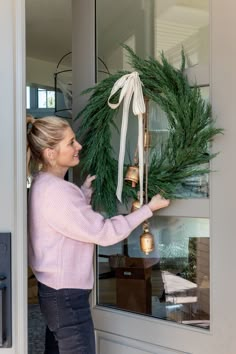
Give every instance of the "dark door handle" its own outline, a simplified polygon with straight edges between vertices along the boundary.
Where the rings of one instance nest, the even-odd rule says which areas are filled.
[[[4,314],[3,316],[4,310],[4,300],[5,286],[0,284],[0,347],[2,347],[4,343]]]
[[[12,347],[12,300],[11,293],[12,295],[11,286],[11,233],[0,233],[0,348],[7,348]]]

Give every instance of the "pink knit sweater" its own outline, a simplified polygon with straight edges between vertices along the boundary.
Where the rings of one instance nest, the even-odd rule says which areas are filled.
[[[56,289],[65,288],[71,288],[92,289],[94,279],[93,270],[93,260],[94,244],[105,246],[114,244],[124,239],[141,223],[148,218],[152,216],[152,212],[147,205],[142,207],[138,210],[126,216],[120,215],[106,220],[101,214],[93,211],[90,205],[91,190],[83,187],[81,189],[75,185],[53,175],[48,173],[40,172],[34,179],[31,188],[29,198],[29,263],[37,279],[44,284]]]

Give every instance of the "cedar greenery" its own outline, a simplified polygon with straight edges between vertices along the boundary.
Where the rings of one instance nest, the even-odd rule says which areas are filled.
[[[143,93],[148,99],[157,103],[167,116],[169,124],[169,131],[168,140],[161,150],[154,153],[150,162],[148,177],[148,194],[149,198],[158,193],[167,198],[182,198],[177,192],[178,186],[190,177],[201,175],[210,172],[209,168],[202,167],[217,155],[209,152],[209,146],[215,136],[223,131],[215,127],[212,117],[211,105],[205,102],[201,95],[200,90],[197,86],[191,87],[184,73],[185,63],[185,57],[183,51],[181,69],[176,69],[170,64],[162,52],[160,62],[152,58],[142,59],[136,55],[130,47],[123,45],[128,53],[130,63],[135,70],[139,72],[140,78],[143,84]],[[97,209],[104,210],[110,216],[115,214],[117,210],[116,187],[117,183],[118,163],[114,158],[111,142],[111,125],[115,125],[114,121],[117,111],[110,108],[107,103],[110,92],[115,82],[123,75],[130,72],[121,71],[106,78],[93,87],[83,92],[90,95],[88,103],[76,118],[80,120],[78,139],[82,142],[83,148],[80,154],[82,162],[82,173],[88,172],[97,176],[94,185],[93,205]],[[131,198],[135,198],[139,185],[135,190],[124,182],[122,198],[125,204]],[[116,101],[118,94],[112,99]]]

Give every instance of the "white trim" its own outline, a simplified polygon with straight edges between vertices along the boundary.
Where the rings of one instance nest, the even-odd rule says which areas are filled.
[[[14,89],[15,93],[14,128],[15,133],[14,170],[15,181],[14,190],[15,209],[14,216],[14,222],[15,226],[13,250],[13,268],[16,273],[16,277],[15,281],[17,285],[15,289],[15,297],[13,294],[13,303],[15,307],[16,325],[15,341],[16,353],[28,353],[28,334],[27,315],[28,311],[27,292],[27,238],[26,215],[26,128],[26,123],[25,89],[26,85],[25,78],[25,65],[26,61],[25,54],[25,0],[14,0],[14,4],[13,9],[14,13],[13,17],[14,23],[14,60],[15,76]]]

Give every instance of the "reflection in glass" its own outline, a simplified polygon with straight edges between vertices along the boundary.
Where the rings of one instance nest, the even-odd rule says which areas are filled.
[[[209,17],[208,0],[199,1],[193,0],[178,0],[174,1],[170,0],[160,0],[155,1],[154,20],[154,45],[156,58],[158,58],[162,50],[170,62],[174,65],[179,67],[181,60],[181,49],[183,48],[187,56],[187,65],[190,67],[199,64],[208,63],[208,33]]]
[[[115,72],[120,69],[130,70],[129,64],[128,66],[126,53],[121,46],[122,42],[131,47],[138,55],[144,58],[151,56],[158,59],[162,50],[170,62],[175,66],[179,66],[181,62],[181,50],[183,48],[187,57],[187,66],[190,67],[200,64],[208,64],[209,58],[208,52],[209,32],[209,0],[203,0],[199,1],[193,0],[129,0],[131,1],[123,0],[116,1],[104,0],[97,0],[97,11],[96,15],[97,27],[97,43],[98,57],[105,62],[111,73]],[[107,76],[104,72],[104,66],[98,60],[98,81]]]
[[[157,153],[161,155],[165,153],[165,147],[168,140],[169,132],[169,126],[167,117],[164,111],[153,101],[149,101],[148,111],[149,127],[150,134],[151,138],[151,147],[149,160],[151,161],[153,152],[155,154]],[[176,195],[182,198],[209,198],[209,178],[208,174],[203,174],[205,175],[201,175],[187,178],[184,182],[179,185],[176,191]],[[209,87],[201,87],[201,93],[204,100],[209,101]],[[208,168],[208,165],[202,165],[202,169]]]
[[[97,80],[100,81],[108,76],[105,69],[106,66],[111,74],[121,69],[132,71],[125,49],[121,47],[121,42],[129,46],[141,57],[146,58],[150,56],[159,59],[162,51],[172,65],[179,67],[181,62],[181,51],[183,47],[186,57],[186,67],[209,64],[208,52],[209,4],[208,0],[144,0],[122,0],[118,2],[105,0],[97,0],[97,39],[98,61]],[[155,103],[149,102],[149,122],[153,151],[161,154],[168,138],[168,122],[164,112],[159,109]],[[176,196],[188,198],[209,198],[209,179],[207,174],[188,179],[177,187]],[[133,158],[137,145],[137,130],[136,117],[130,112],[125,161],[126,164],[132,164]],[[115,117],[115,123],[118,129],[111,127],[114,158],[118,158],[120,138],[119,134],[121,123],[121,116],[122,108]],[[203,87],[201,92],[207,100],[209,95],[209,87]],[[198,166],[204,168],[209,166]]]
[[[151,220],[151,231],[155,239],[155,249],[148,257],[144,256],[139,247],[139,238],[142,232],[142,227],[137,228],[126,241],[110,247],[98,247],[97,274],[98,279],[97,300],[99,305],[107,306],[151,316],[162,319],[208,329],[210,324],[209,301],[209,219],[166,217],[155,216]]]

